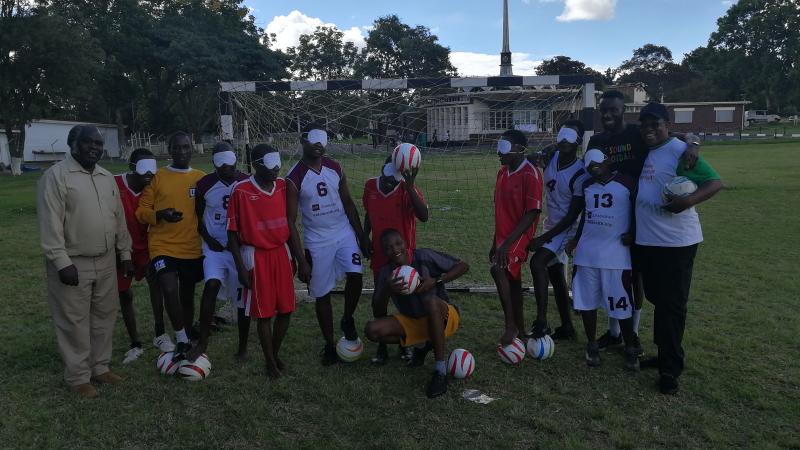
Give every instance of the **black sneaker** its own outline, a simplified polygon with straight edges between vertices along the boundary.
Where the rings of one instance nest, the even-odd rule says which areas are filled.
[[[616,337],[610,335],[608,331],[600,337],[597,341],[598,346],[599,350],[605,350],[611,347],[618,347],[623,345],[623,339],[621,335]]]
[[[434,398],[442,395],[447,392],[447,387],[448,381],[447,376],[436,371],[434,371],[431,380],[426,389],[426,394],[428,398]]]
[[[388,352],[386,344],[380,343],[376,352],[376,356],[371,359],[371,364],[376,366],[380,366],[385,365],[388,358]]]
[[[654,357],[643,360],[640,361],[640,368],[643,369],[657,369],[658,367],[658,359],[657,357]]]
[[[186,354],[190,351],[192,347],[190,343],[186,343],[178,342],[176,345],[172,360],[173,361],[180,361],[186,359]]]
[[[426,342],[425,346],[420,348],[414,347],[413,352],[412,358],[409,360],[407,365],[410,367],[419,367],[424,365],[424,362],[427,355],[433,348],[431,342]]]
[[[575,330],[571,325],[567,326],[568,325],[563,325],[556,328],[554,332],[550,335],[553,340],[574,340],[576,336]]]
[[[344,335],[347,340],[354,341],[358,338],[358,334],[356,329],[355,322],[353,316],[348,318],[343,318],[340,322],[341,331],[342,331]]]
[[[632,340],[632,345],[636,351],[636,355],[640,358],[644,356],[644,350],[641,344],[638,334],[634,334]]]
[[[536,339],[541,338],[546,335],[552,334],[552,331],[547,325],[546,321],[542,320],[536,320],[533,325],[530,331],[529,336]]]
[[[601,363],[600,355],[597,341],[588,343],[585,355],[586,364],[590,367],[599,367]]]
[[[634,372],[639,371],[640,365],[638,354],[638,348],[631,346],[627,346],[625,349],[625,369]]]
[[[676,395],[679,389],[678,379],[668,374],[662,374],[659,379],[658,384],[660,392],[665,395]]]
[[[321,353],[321,364],[324,366],[330,366],[339,363],[339,358],[333,345],[328,345],[326,344]]]
[[[401,360],[405,361],[409,361],[412,359],[413,355],[413,347],[405,347],[399,344],[398,349],[398,355]]]

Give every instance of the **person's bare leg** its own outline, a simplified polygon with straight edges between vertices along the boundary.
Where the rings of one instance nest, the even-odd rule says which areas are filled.
[[[273,353],[276,364],[279,370],[283,371],[285,369],[285,365],[279,357],[280,348],[289,328],[291,313],[287,313],[285,314],[277,314],[273,324],[273,339],[272,337]]]
[[[271,319],[267,318],[259,318],[257,322],[257,330],[261,346],[265,361],[267,375],[271,378],[276,379],[281,377],[281,372],[275,360],[273,346],[272,338]]]
[[[493,265],[491,269],[491,274],[495,282],[500,300],[501,305],[504,313],[505,329],[500,338],[501,345],[509,345],[519,333],[514,315],[513,303],[511,296],[509,279],[506,271]]]

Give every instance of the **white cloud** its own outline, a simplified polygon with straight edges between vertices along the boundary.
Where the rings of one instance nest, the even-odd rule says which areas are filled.
[[[451,63],[456,67],[460,76],[495,76],[499,75],[499,70],[500,58],[499,54],[489,54],[469,52],[462,52],[454,51],[450,53]],[[518,52],[512,54],[513,73],[516,75],[535,75],[535,69],[541,62],[541,60],[532,60],[530,54]]]
[[[563,12],[555,19],[565,22],[583,20],[611,20],[614,16],[617,0],[563,0],[565,4]],[[553,0],[543,0],[549,2]]]
[[[283,15],[276,16],[267,25],[265,29],[266,34],[276,34],[275,48],[282,50],[298,45],[300,36],[306,34],[311,34],[319,26],[324,26],[338,28],[334,23],[329,23],[323,22],[320,18],[312,17],[306,15],[297,10],[293,10],[288,15],[282,16]],[[365,36],[362,28],[356,27],[352,27],[346,30],[341,30],[344,34],[344,40],[352,42],[360,48],[365,46]]]

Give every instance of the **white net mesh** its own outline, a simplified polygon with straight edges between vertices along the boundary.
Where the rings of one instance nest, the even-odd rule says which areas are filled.
[[[231,92],[233,142],[245,157],[245,147],[268,142],[282,152],[284,161],[283,174],[301,157],[300,132],[310,122],[325,124],[329,134],[328,154],[341,163],[347,177],[350,190],[363,218],[362,195],[365,181],[378,175],[386,158],[399,142],[411,142],[422,150],[423,160],[417,182],[430,208],[430,221],[417,226],[417,247],[429,247],[455,255],[470,263],[473,269],[460,280],[460,287],[493,286],[488,267],[488,254],[494,229],[493,189],[499,164],[496,154],[496,141],[502,132],[510,128],[520,129],[528,135],[530,154],[552,143],[559,126],[567,119],[580,117],[582,88],[563,86],[456,89],[448,86],[420,89],[329,91]],[[371,286],[372,276],[365,274],[365,286]]]

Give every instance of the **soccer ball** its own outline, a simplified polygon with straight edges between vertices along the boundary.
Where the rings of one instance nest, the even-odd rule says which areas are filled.
[[[683,197],[693,193],[697,190],[697,185],[691,180],[683,176],[677,176],[664,185],[662,192],[662,198],[665,204],[675,198]]]
[[[546,335],[541,338],[530,338],[527,342],[527,352],[533,359],[543,360],[547,359],[553,355],[555,346],[553,339],[548,335]]]
[[[340,359],[345,362],[353,362],[361,358],[364,350],[364,346],[360,338],[353,340],[347,340],[344,336],[336,343],[336,352]]]
[[[408,295],[414,292],[421,282],[419,274],[415,268],[407,265],[403,265],[393,270],[391,274],[391,279],[401,278],[403,281],[403,289],[401,290],[401,294]]]
[[[159,355],[157,362],[157,368],[162,375],[169,376],[174,375],[178,369],[180,365],[181,361],[172,361],[174,353],[172,352],[164,352]]]
[[[507,364],[519,364],[524,358],[526,352],[524,342],[518,338],[515,338],[513,342],[507,346],[497,345],[497,352],[500,357],[501,361]]]
[[[202,354],[193,362],[186,360],[181,361],[180,367],[178,369],[178,375],[183,379],[190,381],[200,381],[206,378],[210,374],[211,368],[211,364],[206,354]]]
[[[407,143],[403,143],[394,148],[392,155],[392,161],[396,170],[400,173],[405,171],[419,168],[421,161],[421,152],[415,145]]]
[[[448,359],[447,365],[449,374],[454,378],[461,379],[470,377],[474,371],[475,365],[475,360],[472,354],[468,351],[464,349],[457,349],[452,351]]]

